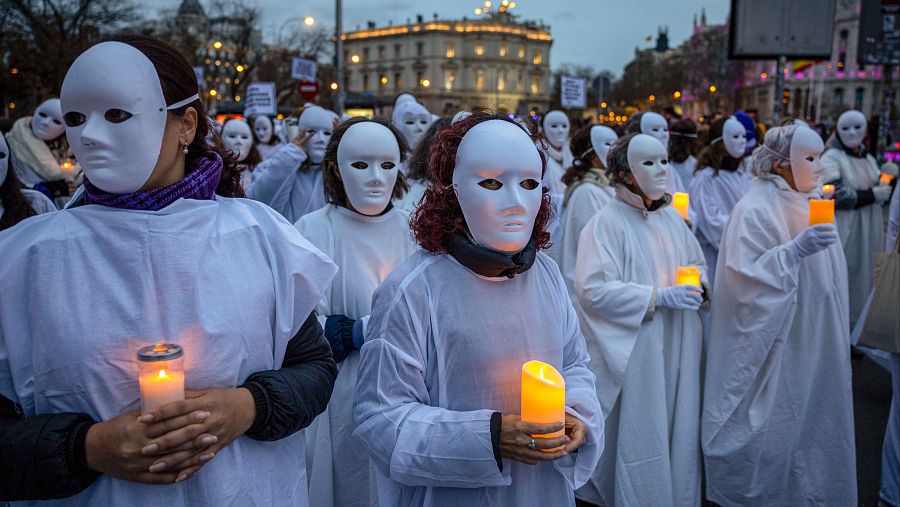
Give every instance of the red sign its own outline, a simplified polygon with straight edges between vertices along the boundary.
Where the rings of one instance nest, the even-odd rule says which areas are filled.
[[[304,100],[311,101],[315,98],[319,91],[319,86],[317,82],[309,81],[299,81],[296,86],[297,92]]]

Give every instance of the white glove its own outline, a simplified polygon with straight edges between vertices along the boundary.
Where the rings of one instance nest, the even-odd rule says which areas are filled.
[[[694,285],[676,285],[671,287],[659,288],[657,291],[657,307],[665,307],[678,310],[698,310],[703,302],[701,294],[701,288]]]
[[[883,204],[890,200],[893,187],[886,185],[881,185],[871,188],[875,199],[878,204]]]
[[[838,234],[834,224],[817,224],[803,230],[800,234],[791,241],[799,258],[804,258],[820,251],[837,242],[838,238]]]
[[[898,169],[898,165],[892,162],[885,162],[881,167],[881,171],[895,177],[896,178],[900,172],[900,169]]]

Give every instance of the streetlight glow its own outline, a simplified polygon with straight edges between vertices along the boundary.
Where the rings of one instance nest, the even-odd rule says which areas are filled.
[[[428,87],[431,85],[430,80],[426,79],[423,79],[421,82],[422,86],[427,88]]]
[[[484,5],[484,6],[489,8],[490,7],[492,6],[492,2],[489,0],[485,0]]]
[[[19,69],[15,67],[14,67],[10,69],[10,73],[15,75],[19,73]]]
[[[673,94],[673,98],[676,99],[676,100],[681,98],[682,94],[680,91],[675,91]]]
[[[338,90],[338,85],[336,82],[332,82],[330,85],[330,89],[334,91]]]
[[[217,41],[213,43],[213,47],[216,49],[221,49],[223,45],[223,43],[219,41]]]
[[[310,16],[306,16],[303,21],[306,26],[313,26],[315,22],[315,21],[314,17]]]
[[[351,57],[351,62],[355,64],[359,63],[360,61],[360,56],[357,54],[353,54]]]
[[[648,100],[651,102],[655,101],[655,95],[651,94],[650,96],[649,94]]]
[[[475,8],[474,10],[474,14],[477,15],[481,15],[483,11],[482,10],[481,8]]]
[[[717,89],[716,85],[712,84],[708,88],[711,93],[716,93]]]
[[[209,95],[213,97],[217,96],[217,90],[213,89],[209,91]]]
[[[240,73],[244,71],[244,67],[240,64],[235,66],[235,70]]]
[[[607,102],[604,101],[600,103],[600,107],[605,109],[607,106]]]

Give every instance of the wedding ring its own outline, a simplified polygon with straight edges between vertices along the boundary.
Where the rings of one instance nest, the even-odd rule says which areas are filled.
[[[531,438],[531,440],[529,444],[528,443],[528,447],[532,449],[536,449],[536,444],[534,438]]]

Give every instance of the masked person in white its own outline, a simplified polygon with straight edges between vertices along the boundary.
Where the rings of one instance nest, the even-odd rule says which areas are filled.
[[[571,148],[578,154],[562,179],[566,186],[563,204],[564,216],[559,246],[555,249],[557,261],[564,278],[570,296],[574,298],[574,277],[579,237],[586,223],[615,196],[605,173],[607,154],[617,136],[609,127],[595,125],[585,127],[576,133],[571,140]]]
[[[743,170],[742,162],[746,141],[746,133],[742,124],[733,117],[719,119],[712,124],[709,131],[710,143],[702,150],[698,163],[699,170],[692,179],[689,191],[693,213],[693,223],[697,237],[703,250],[710,275],[710,283],[714,286],[716,263],[721,238],[732,209],[750,188],[751,175]]]
[[[323,167],[328,205],[301,218],[295,225],[301,234],[336,262],[340,271],[316,309],[340,370],[329,406],[305,431],[310,495],[319,506],[377,505],[377,496],[365,449],[351,435],[356,426],[352,412],[361,347],[374,291],[393,269],[416,249],[409,228],[409,214],[391,205],[392,199],[402,194],[406,186],[399,170],[405,156],[405,143],[399,131],[378,120],[352,119],[337,128],[326,151]]]
[[[252,172],[261,161],[260,155],[251,130],[249,125],[245,121],[232,119],[227,121],[222,130],[222,140],[224,144],[234,155],[240,171],[240,184],[245,193],[250,184]]]
[[[900,505],[900,354],[895,353],[890,355],[892,379],[892,400],[889,417],[884,439],[882,455],[882,466],[880,498],[889,505]],[[895,189],[890,202],[888,227],[885,251],[889,251],[894,245],[900,232],[900,191]]]
[[[507,117],[476,113],[442,131],[432,153],[434,183],[429,187],[411,225],[421,249],[399,266],[376,290],[361,359],[354,414],[359,425],[354,434],[367,449],[375,465],[380,505],[498,506],[517,505],[574,505],[573,490],[588,479],[602,450],[602,424],[584,342],[559,271],[551,259],[538,251],[546,246],[550,203],[540,184],[544,164],[532,137]],[[520,420],[522,365],[536,359],[554,366],[565,379],[565,423],[537,424]],[[548,439],[531,437],[565,428],[565,435]]]
[[[668,148],[669,164],[672,171],[679,177],[681,189],[689,189],[697,166],[697,157],[699,149],[697,124],[689,119],[683,119],[674,122],[671,126],[670,137]]]
[[[570,167],[574,158],[569,145],[570,127],[570,120],[564,112],[557,110],[552,110],[545,115],[542,122],[542,132],[546,141],[545,152],[548,158],[547,163],[547,173],[544,179],[545,184],[549,186],[551,194],[562,196],[565,191],[565,184],[561,181],[566,170]]]
[[[28,189],[23,189],[14,172],[10,170],[10,151],[4,136],[0,133],[0,231],[15,225],[28,217],[57,210],[56,205],[40,192]]]
[[[337,118],[335,114],[318,106],[309,106],[301,112],[298,120],[299,134],[290,142],[279,147],[253,171],[250,187],[247,192],[248,197],[265,203],[281,214],[292,223],[304,215],[325,206],[325,200],[321,167],[326,147],[337,124]]]
[[[18,451],[1,455],[0,497],[4,500],[60,499],[40,505],[103,506],[112,503],[161,506],[267,504],[307,505],[303,436],[296,433],[325,408],[337,371],[313,310],[337,268],[274,211],[253,201],[225,197],[238,190],[235,172],[205,140],[207,125],[191,65],[173,48],[148,37],[131,36],[95,45],[78,57],[67,73],[60,92],[67,134],[85,169],[85,205],[33,218],[0,234],[0,286],[0,313],[0,448]],[[183,347],[186,400],[170,403],[141,414],[136,351],[159,340]]]
[[[433,122],[409,158],[404,164],[406,181],[409,187],[408,191],[401,197],[394,201],[394,205],[412,214],[423,198],[425,191],[431,183],[432,179],[429,156],[431,148],[435,141],[439,132],[448,127],[451,123],[450,119],[441,118]]]
[[[866,150],[863,144],[867,125],[865,116],[860,111],[850,110],[839,116],[834,135],[827,141],[828,148],[822,157],[822,163],[825,167],[824,182],[834,184],[836,188],[835,218],[847,260],[851,327],[855,324],[874,284],[874,255],[881,251],[884,241],[883,205],[890,201],[891,187],[887,185],[879,185],[880,172],[875,160]]]
[[[252,124],[254,137],[256,141],[255,145],[259,153],[261,161],[266,159],[273,151],[279,147],[279,140],[275,133],[273,122],[268,116],[261,115],[254,118]]]
[[[432,123],[431,115],[423,105],[413,100],[401,100],[396,105],[391,116],[391,124],[402,133],[410,150],[414,150],[417,146]]]
[[[625,133],[642,133],[655,138],[668,150],[670,135],[668,122],[665,117],[655,112],[648,111],[635,114],[626,122],[625,129]],[[667,171],[667,191],[670,195],[676,192],[686,192],[686,188],[675,171]]]
[[[700,505],[701,467],[699,433],[702,332],[698,310],[707,298],[706,271],[700,246],[679,214],[670,206],[671,196],[666,193],[667,154],[664,146],[655,138],[642,134],[627,134],[615,143],[608,156],[608,174],[617,196],[588,222],[580,237],[575,276],[576,303],[597,380],[598,394],[606,421],[606,442],[604,454],[590,482],[578,492],[578,498],[600,505]],[[680,266],[697,266],[702,286],[676,284],[676,274]]]
[[[744,198],[735,206],[722,238],[711,312],[711,330],[705,370],[702,438],[706,470],[706,493],[709,500],[723,506],[804,505],[856,505],[857,501],[846,272],[844,256],[834,224],[808,225],[809,203],[821,184],[821,138],[810,128],[793,124],[768,130],[763,145],[754,150],[752,170],[756,177]]]

